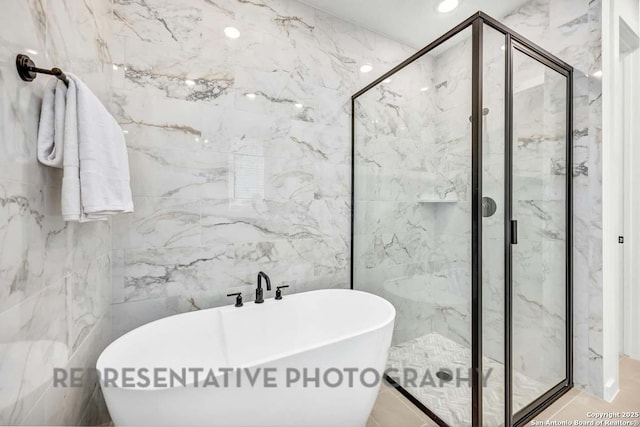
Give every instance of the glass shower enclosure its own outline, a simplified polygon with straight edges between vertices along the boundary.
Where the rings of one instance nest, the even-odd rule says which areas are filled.
[[[572,67],[480,11],[351,97],[352,101],[353,177],[351,287],[383,296],[397,307],[396,325],[388,362],[388,380],[441,426],[521,426],[572,387],[571,302],[571,219]]]

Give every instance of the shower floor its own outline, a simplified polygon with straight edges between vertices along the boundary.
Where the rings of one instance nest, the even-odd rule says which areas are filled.
[[[418,374],[417,384],[425,377],[425,373],[429,371],[428,386],[403,387],[451,426],[471,426],[471,388],[469,382],[459,381],[460,387],[456,385],[457,369],[460,369],[460,377],[469,378],[471,362],[471,350],[437,333],[431,333],[395,346],[390,349],[387,367],[401,370],[405,368],[416,370]],[[483,425],[497,427],[503,425],[504,415],[504,364],[487,357],[483,357],[483,368],[485,372],[492,369],[483,392]],[[544,384],[513,371],[512,381],[513,387],[513,405],[515,412],[525,406],[546,391]],[[442,383],[435,373],[442,369],[448,369],[453,372],[453,380]]]

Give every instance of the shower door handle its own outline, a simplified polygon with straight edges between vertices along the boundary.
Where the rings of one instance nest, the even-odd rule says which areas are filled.
[[[517,220],[511,220],[511,228],[510,232],[511,238],[511,244],[517,244],[518,242],[518,233]]]

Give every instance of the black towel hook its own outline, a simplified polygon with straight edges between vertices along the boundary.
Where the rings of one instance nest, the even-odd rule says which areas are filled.
[[[16,58],[16,63],[17,71],[21,79],[25,81],[30,82],[34,80],[38,73],[52,75],[64,82],[68,86],[69,82],[68,78],[60,68],[44,69],[36,67],[34,62],[29,56],[22,54],[18,54]]]

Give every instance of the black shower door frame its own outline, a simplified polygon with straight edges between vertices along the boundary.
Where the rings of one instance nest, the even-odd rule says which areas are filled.
[[[572,180],[573,92],[573,67],[483,12],[479,11],[353,95],[351,101],[352,177],[351,206],[351,288],[354,289],[354,236],[355,168],[355,102],[357,98],[467,28],[472,27],[472,264],[471,302],[472,332],[471,360],[472,370],[472,426],[482,426],[482,359],[483,355],[482,338],[482,136],[483,84],[483,29],[485,24],[505,35],[505,224],[504,234],[505,276],[505,355],[505,427],[519,427],[525,424],[573,387],[572,298],[573,285],[572,280],[572,207],[573,203]],[[513,62],[512,55],[514,49],[526,55],[565,76],[567,80],[566,98],[567,102],[566,127],[566,237],[566,335],[565,339],[566,377],[541,396],[516,413],[512,414],[512,255],[512,199],[511,189],[513,165],[512,147],[513,141]],[[385,378],[406,397],[439,425],[445,427],[451,427],[409,392],[388,376]]]

